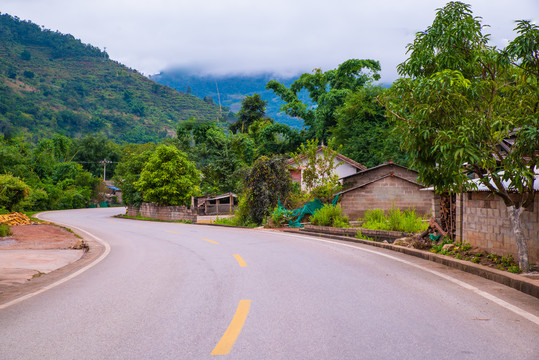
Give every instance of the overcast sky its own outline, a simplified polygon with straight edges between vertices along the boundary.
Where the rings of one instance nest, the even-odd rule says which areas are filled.
[[[354,58],[379,60],[382,65],[382,81],[389,82],[397,77],[395,66],[405,59],[405,46],[412,41],[416,32],[423,30],[433,22],[436,9],[444,6],[448,1],[430,0],[278,0],[267,1],[245,0],[0,0],[0,11],[63,33],[69,33],[82,41],[106,50],[110,57],[146,75],[151,75],[173,67],[191,68],[210,73],[240,73],[269,72],[286,75],[308,72],[315,68],[332,69],[347,59]],[[483,23],[492,26],[488,31],[495,46],[504,47],[507,41],[514,38],[514,21],[521,18],[539,22],[539,0],[468,0],[475,15],[483,17]]]

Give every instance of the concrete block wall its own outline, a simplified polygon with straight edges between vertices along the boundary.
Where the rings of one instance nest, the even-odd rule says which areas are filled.
[[[434,195],[432,191],[418,191],[423,187],[395,177],[390,176],[360,188],[347,192],[342,195],[341,205],[343,209],[343,213],[352,220],[363,217],[366,210],[378,208],[386,210],[391,208],[393,205],[403,210],[410,208],[415,208],[417,214],[421,216],[425,215],[432,216],[432,199]]]
[[[500,198],[487,192],[471,192],[462,194],[457,197],[457,220],[457,241],[465,241],[488,252],[503,255],[511,254],[517,259],[517,248],[506,207]],[[521,218],[522,224],[527,241],[529,258],[531,263],[539,263],[539,193],[536,193],[533,211],[525,211]]]
[[[129,206],[127,212],[128,216],[138,216],[150,218],[159,220],[176,221],[190,221],[196,224],[197,216],[196,211],[193,211],[185,206],[159,206],[153,203],[143,203],[139,208],[135,207]]]

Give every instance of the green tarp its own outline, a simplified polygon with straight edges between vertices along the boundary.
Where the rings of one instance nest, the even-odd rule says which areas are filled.
[[[323,207],[325,205],[318,199],[316,199],[304,205],[302,208],[293,210],[291,215],[292,219],[289,222],[289,227],[293,228],[304,227],[301,223],[302,218],[306,215],[313,215],[315,211]],[[337,203],[339,195],[338,195],[332,200],[332,204],[334,207]],[[282,210],[286,210],[282,205],[279,198],[278,206]]]

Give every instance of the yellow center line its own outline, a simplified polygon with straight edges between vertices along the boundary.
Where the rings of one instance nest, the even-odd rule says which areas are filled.
[[[180,233],[173,231],[166,230],[164,231],[170,233],[174,234],[178,234],[179,236]]]
[[[220,244],[218,242],[208,239],[202,239],[205,241],[215,244]]]
[[[225,332],[221,339],[211,353],[211,355],[225,355],[229,353],[234,345],[241,331],[247,317],[249,311],[251,300],[240,300],[235,314],[229,326]]]
[[[134,227],[141,228],[145,228],[145,226],[135,225],[134,226]]]
[[[235,257],[238,262],[240,267],[246,267],[247,265],[245,261],[243,260],[239,254],[234,254],[233,256]]]

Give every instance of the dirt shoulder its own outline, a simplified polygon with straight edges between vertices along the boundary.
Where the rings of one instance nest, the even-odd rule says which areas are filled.
[[[31,225],[20,225],[11,227],[12,235],[0,239],[0,305],[38,290],[57,281],[94,261],[105,250],[101,244],[90,238],[83,238],[68,229],[52,224],[33,224]]]
[[[26,249],[39,250],[64,249],[70,249],[74,247],[80,239],[72,232],[62,227],[50,224],[32,224],[30,225],[24,225],[12,226],[10,229],[13,234],[0,242],[0,250],[22,250]]]

